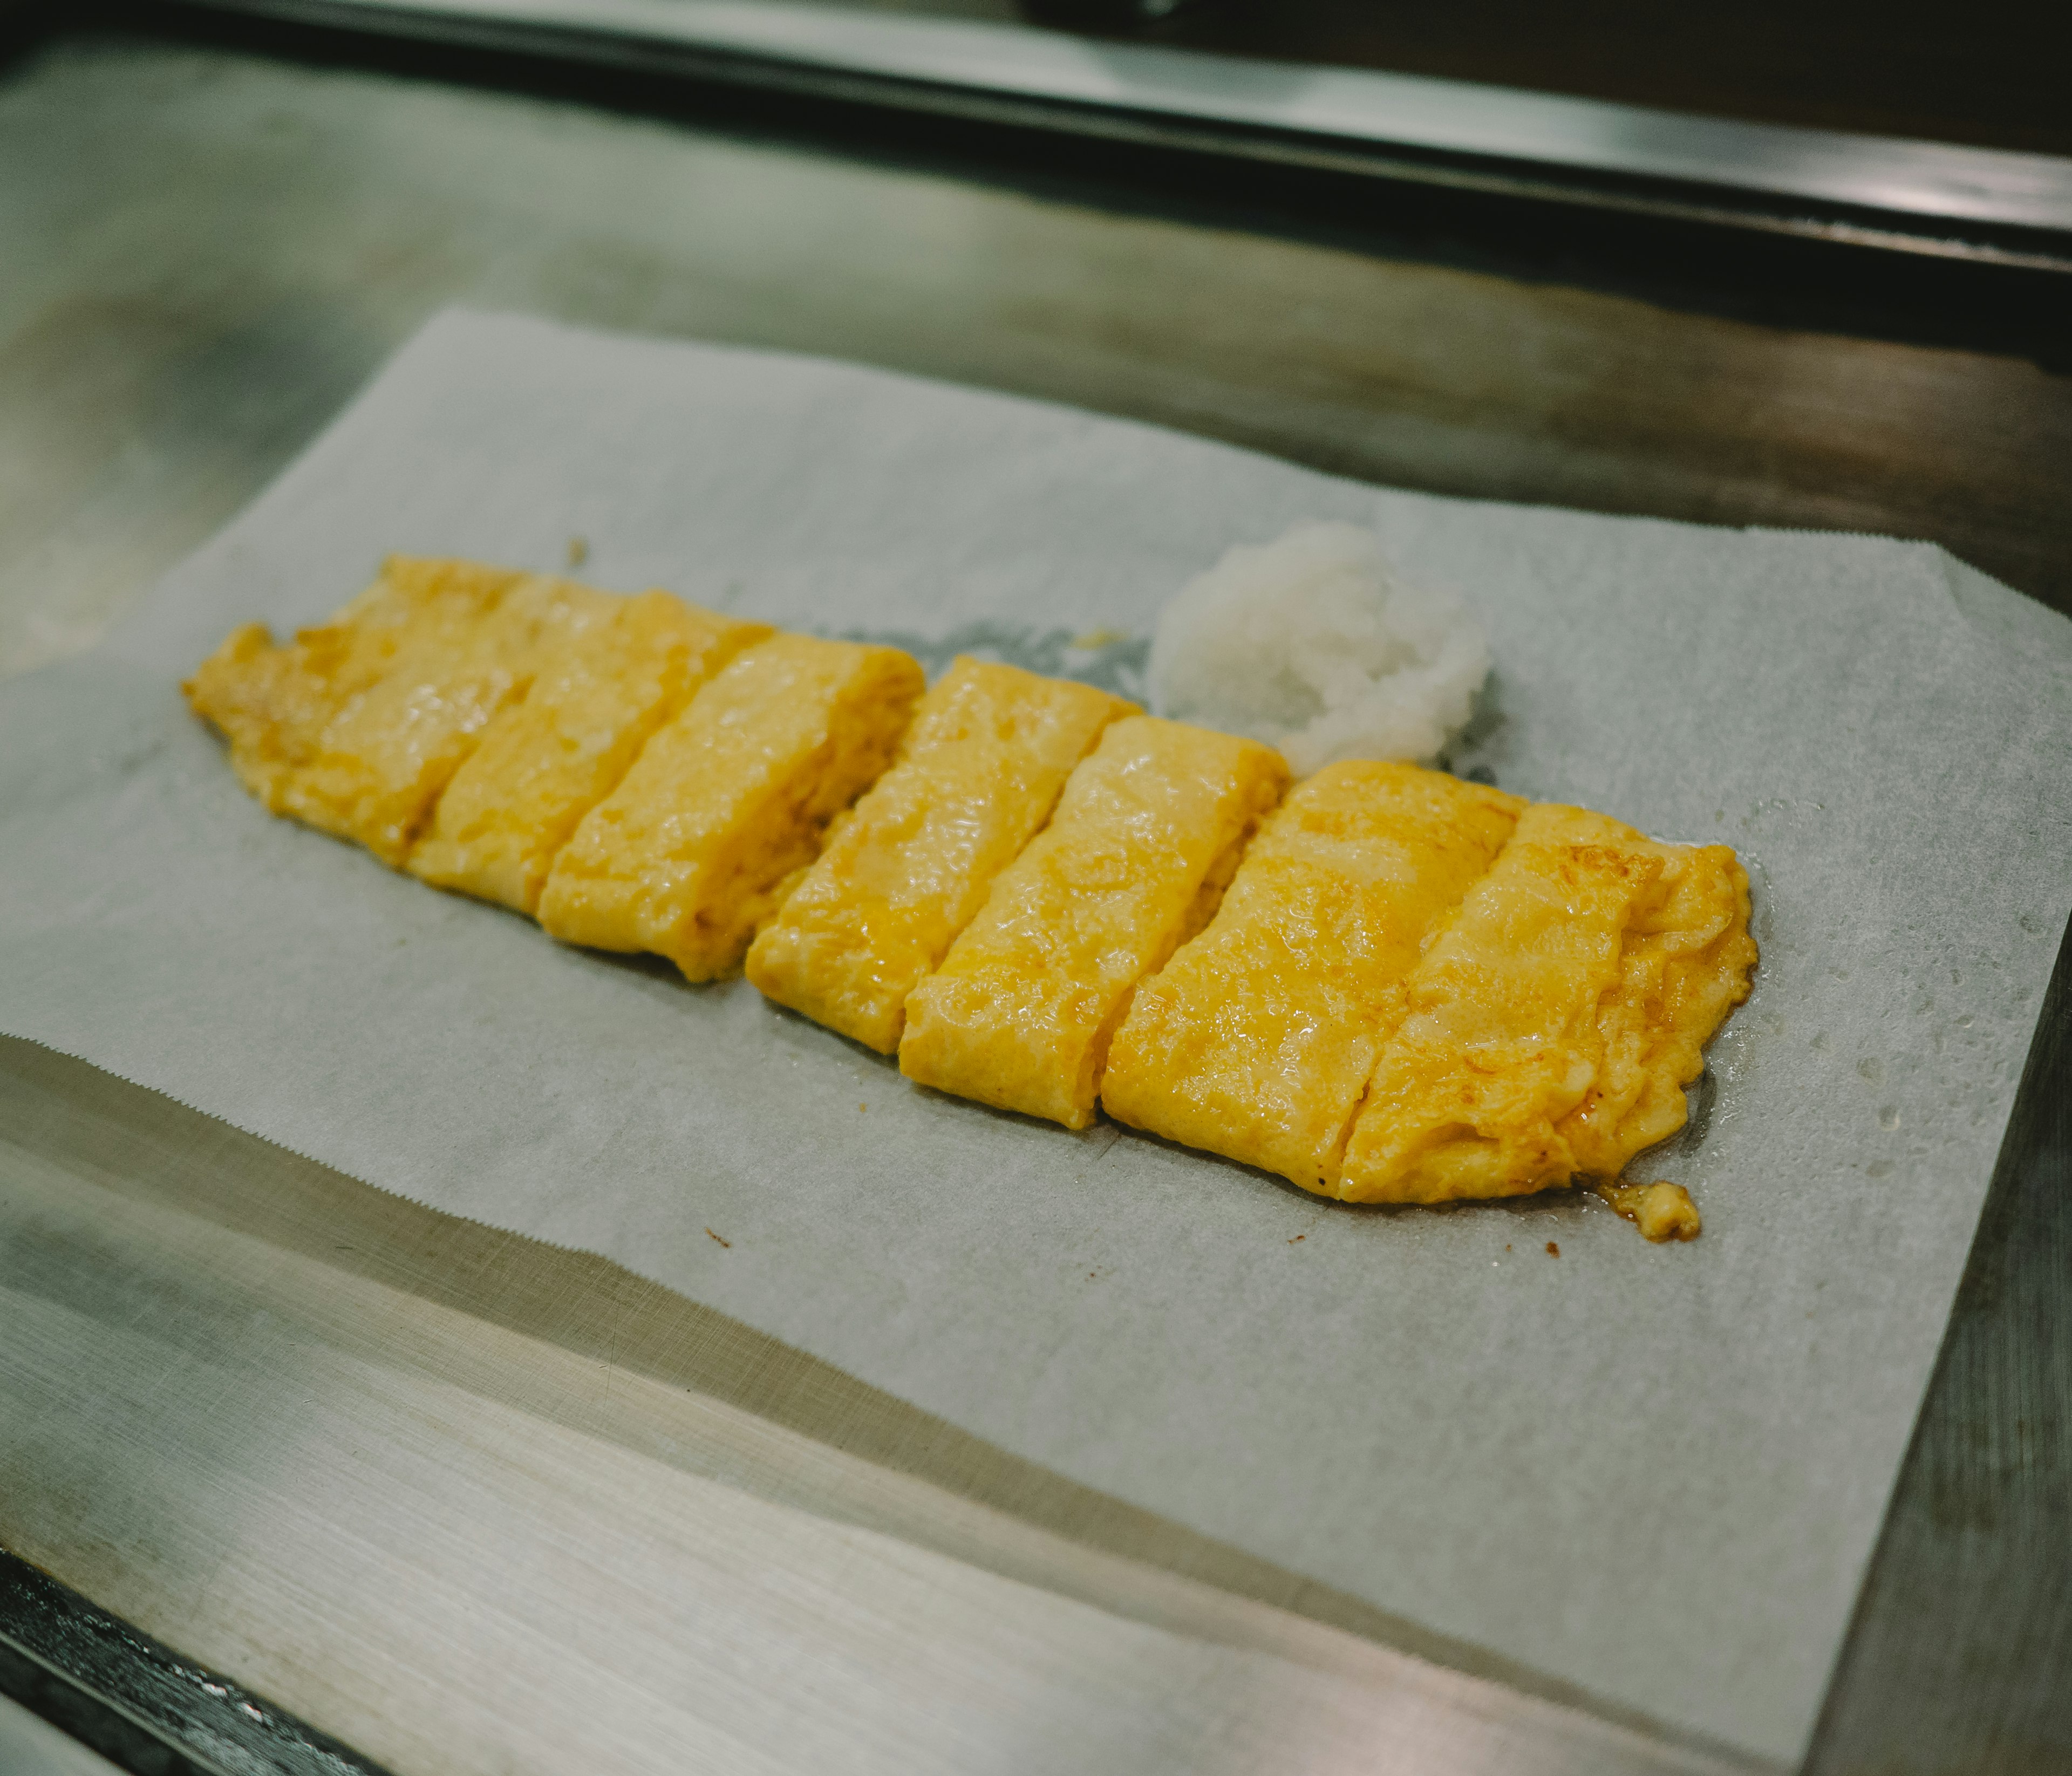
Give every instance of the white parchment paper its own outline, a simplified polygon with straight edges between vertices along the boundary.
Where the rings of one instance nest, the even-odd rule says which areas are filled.
[[[1394,494],[1134,425],[819,362],[453,314],[435,321],[298,463],[96,653],[0,689],[0,1024],[435,1207],[609,1256],[1057,1470],[1671,1727],[1782,1761],[1803,1748],[1936,1351],[2072,896],[2072,625],[1924,545],[1720,530]],[[557,948],[524,920],[438,893],[259,809],[180,702],[175,683],[238,620],[290,627],[331,610],[393,549],[556,566],[579,534],[598,584],[666,587],[793,627],[933,638],[992,632],[1044,659],[1080,631],[1146,632],[1161,600],[1226,547],[1315,516],[1371,523],[1411,576],[1459,590],[1489,627],[1497,680],[1459,767],[1484,764],[1510,790],[1594,805],[1662,835],[1733,842],[1754,866],[1763,960],[1755,993],[1716,1045],[1703,1125],[1654,1168],[1690,1186],[1707,1227],[1696,1244],[1661,1250],[1581,1200],[1437,1212],[1333,1208],[1247,1170],[1101,1127],[1079,1137],[908,1089],[890,1066],[733,985],[693,990],[656,968]]]

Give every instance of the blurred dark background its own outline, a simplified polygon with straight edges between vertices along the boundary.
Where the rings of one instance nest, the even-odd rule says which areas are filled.
[[[1687,0],[1571,0],[1556,6],[1523,0],[1189,0],[1176,7],[1142,0],[1030,0],[1017,9],[1000,0],[927,4],[886,9],[1011,18],[1140,41],[1269,59],[1342,64],[1537,89],[1749,119],[2056,154],[2072,154],[2072,6],[1999,0],[1969,6],[1879,4],[1877,0],[1741,0],[1729,6]]]

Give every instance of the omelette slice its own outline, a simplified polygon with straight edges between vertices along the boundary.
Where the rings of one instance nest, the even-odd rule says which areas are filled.
[[[339,713],[390,672],[401,657],[479,623],[522,575],[467,561],[397,556],[388,558],[376,581],[322,625],[302,630],[287,646],[276,646],[263,624],[247,624],[236,630],[183,687],[192,708],[228,740],[232,765],[248,789],[274,813],[286,812],[288,789],[316,758],[324,730]]]
[[[528,693],[493,717],[438,800],[429,828],[409,853],[407,868],[423,880],[530,913],[536,908],[554,857],[587,812],[616,787],[654,731],[680,711],[696,690],[744,648],[771,635],[770,627],[701,610],[659,590],[582,610],[544,656]]]
[[[908,994],[935,966],[977,911],[993,881],[1046,820],[1070,774],[1112,721],[1137,712],[1133,705],[1084,684],[1041,676],[1013,667],[960,658],[919,705],[894,766],[866,794],[747,954],[747,976],[766,996],[884,1054],[898,1048]]]
[[[676,717],[656,731],[619,786],[585,816],[555,860],[536,908],[541,923],[557,939],[609,950],[654,952],[671,959],[692,981],[713,979],[738,967],[755,930],[816,854],[828,826],[889,764],[924,683],[919,664],[900,650],[782,634],[747,648],[707,682]]]
[[[1501,791],[1404,764],[1350,761],[1329,766],[1296,786],[1250,845],[1213,922],[1140,987],[1109,1052],[1101,1096],[1112,1116],[1161,1136],[1271,1170],[1309,1190],[1328,1192],[1337,1182],[1347,1133],[1383,1042],[1404,1015],[1404,984],[1432,933],[1497,858],[1526,804]]]
[[[1746,998],[1758,951],[1749,929],[1751,910],[1747,874],[1730,847],[1659,845],[1607,816],[1579,809],[1548,808],[1542,827],[1549,835],[1581,843],[1610,845],[1662,862],[1663,893],[1641,910],[1625,935],[1618,980],[1601,1002],[1597,1015],[1598,1073],[1589,1092],[1560,1126],[1580,1174],[1614,1178],[1634,1155],[1677,1133],[1688,1118],[1684,1090],[1703,1071],[1702,1049],[1733,1008]]]
[[[360,842],[391,866],[401,868],[441,794],[495,714],[524,697],[541,657],[561,642],[606,619],[617,596],[552,577],[526,575],[512,581],[490,609],[470,620],[458,618],[413,640],[380,679],[345,705],[325,728],[314,758],[286,786],[282,810],[313,826]]]
[[[906,1003],[906,1026],[899,1049],[902,1071],[920,1083],[1078,1128],[1092,1122],[1108,1044],[1138,981],[1210,920],[1250,836],[1283,792],[1288,771],[1279,754],[1260,743],[1138,715],[1110,725],[1096,750],[1072,772],[1050,823],[995,881],[984,907]]]
[[[1336,1194],[1350,1201],[1426,1202],[1526,1194],[1572,1181],[1577,1156],[1558,1126],[1584,1101],[1598,1078],[1598,1005],[1618,983],[1626,931],[1663,899],[1663,860],[1625,847],[1563,843],[1569,810],[1528,808],[1493,869],[1477,883],[1406,982],[1406,1015],[1383,1049],[1350,1133]]]

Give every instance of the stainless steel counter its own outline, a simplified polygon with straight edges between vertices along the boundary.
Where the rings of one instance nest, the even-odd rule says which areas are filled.
[[[576,1767],[596,1742],[647,1768],[662,1735],[726,1767],[1006,1766],[1196,1768],[1369,1762],[1385,1745],[1404,1768],[1711,1768],[1712,1758],[1448,1670],[1460,1649],[1380,1647],[1389,1626],[1034,1472],[606,1266],[433,1218],[76,1066],[12,1045],[0,1098],[0,1544],[396,1769]],[[1391,252],[1354,224],[1276,228],[1211,191],[1184,203],[1033,164],[1011,175],[934,160],[912,143],[763,134],[737,107],[722,126],[171,41],[61,37],[0,72],[0,672],[75,650],[259,487],[426,315],[450,300],[819,352],[1054,398],[1227,438],[1349,474],[1437,490],[1737,523],[1802,524],[1924,536],[2053,602],[2072,598],[2063,464],[2072,458],[2072,384],[2025,359],[1665,307],[1581,273],[1571,283],[1504,276],[1475,252]],[[2047,1770],[2072,1762],[2072,1290],[2062,990],[2021,1138],[2012,1147],[1812,1761],[1819,1770]],[[666,1671],[593,1640],[643,1598],[635,1552],[521,1573],[526,1548],[594,1548],[634,1521],[703,1601]],[[504,1692],[521,1643],[561,1660],[561,1693]]]

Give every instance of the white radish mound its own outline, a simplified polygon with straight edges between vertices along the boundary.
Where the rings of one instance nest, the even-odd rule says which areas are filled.
[[[1482,626],[1456,598],[1408,584],[1386,557],[1374,533],[1352,523],[1310,521],[1263,545],[1237,545],[1170,599],[1160,615],[1149,661],[1149,689],[1157,713],[1264,741],[1279,748],[1298,776],[1342,758],[1432,761],[1466,724],[1490,665]]]

